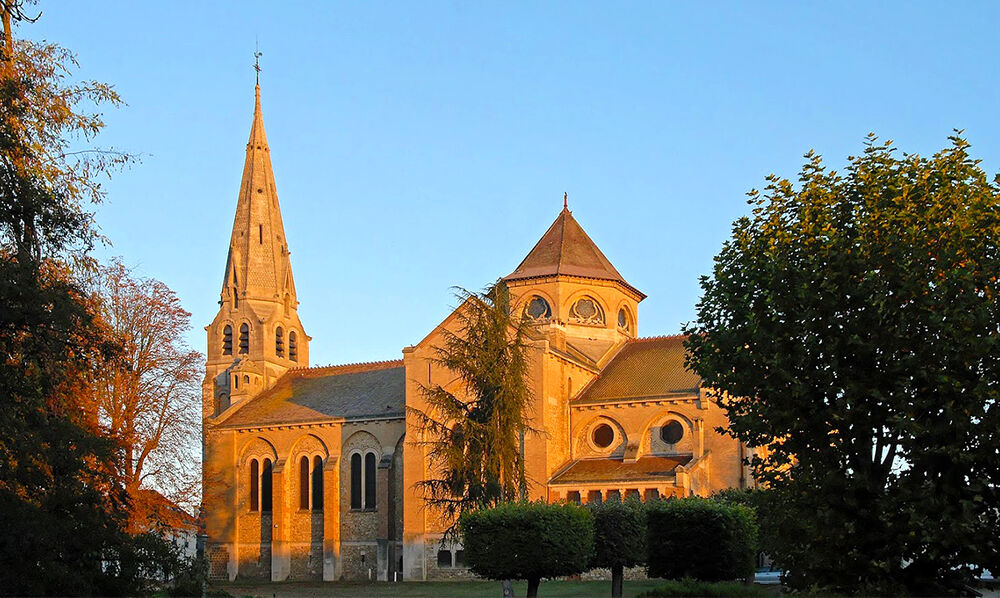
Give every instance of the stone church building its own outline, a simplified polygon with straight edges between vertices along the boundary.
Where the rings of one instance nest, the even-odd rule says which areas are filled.
[[[309,368],[309,337],[297,311],[299,306],[262,117],[259,86],[216,318],[207,328],[207,360],[203,391],[205,533],[211,576],[218,579],[417,580],[467,575],[460,545],[441,544],[443,524],[424,503],[416,484],[427,477],[429,465],[417,423],[406,415],[408,407],[424,408],[421,385],[439,385],[457,391],[455,376],[432,361],[443,332],[458,327],[454,313],[388,361]],[[527,436],[523,445],[532,498],[586,502],[615,498],[701,495],[750,483],[748,471],[741,463],[745,447],[714,430],[728,423],[722,410],[708,398],[697,377],[685,370],[682,336],[639,337],[639,303],[646,297],[620,274],[565,207],[515,269],[504,277],[516,302],[536,322],[530,350],[531,426],[545,433]],[[512,247],[512,263],[523,249]]]

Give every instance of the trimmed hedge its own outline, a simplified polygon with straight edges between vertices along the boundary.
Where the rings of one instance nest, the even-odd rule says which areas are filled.
[[[742,598],[760,598],[775,597],[776,593],[760,586],[733,582],[705,582],[688,579],[667,582],[639,595],[639,598],[727,598],[731,597]]]
[[[728,504],[701,498],[692,497],[664,501],[647,505],[648,568],[650,576],[672,579],[689,578],[702,581],[720,581],[752,578],[754,571],[757,536],[757,527],[753,510],[738,504]]]
[[[528,596],[535,595],[540,579],[577,574],[586,570],[594,552],[594,533],[593,518],[587,510],[574,504],[547,504],[542,501],[511,503],[492,508],[463,514],[459,521],[466,561],[473,573],[486,578],[498,580],[523,579],[529,581]]]

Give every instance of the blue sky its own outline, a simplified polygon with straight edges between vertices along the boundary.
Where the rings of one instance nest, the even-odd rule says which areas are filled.
[[[450,311],[453,284],[477,289],[513,270],[560,211],[565,190],[576,218],[625,277],[649,296],[640,306],[639,331],[643,336],[675,333],[693,317],[700,275],[706,274],[734,219],[748,211],[744,194],[771,172],[794,178],[810,147],[839,169],[871,130],[911,153],[931,153],[944,146],[953,128],[963,128],[987,171],[1000,171],[1000,80],[996,31],[1000,7],[993,3],[867,2],[846,3],[336,2],[42,2],[40,22],[19,27],[20,36],[57,42],[78,53],[81,77],[113,83],[129,105],[108,113],[100,144],[142,154],[142,163],[114,178],[96,218],[113,246],[102,250],[169,284],[192,313],[191,345],[204,352],[204,331],[215,314],[252,112],[254,42],[260,40],[263,110],[304,321],[314,365],[399,358],[401,347],[417,342]]]

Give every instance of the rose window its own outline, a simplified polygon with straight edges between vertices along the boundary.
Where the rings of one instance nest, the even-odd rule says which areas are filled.
[[[547,301],[541,297],[535,295],[529,302],[526,308],[526,313],[532,320],[539,321],[548,320],[551,316],[551,309]]]
[[[577,323],[592,325],[603,325],[605,321],[603,312],[597,301],[589,297],[584,297],[575,302],[571,308],[570,313],[571,319]]]

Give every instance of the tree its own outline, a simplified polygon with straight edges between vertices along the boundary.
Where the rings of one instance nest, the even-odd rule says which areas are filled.
[[[594,530],[592,517],[586,509],[574,504],[550,504],[541,501],[508,503],[496,507],[464,512],[460,519],[466,561],[473,573],[493,580],[524,579],[528,581],[527,598],[535,598],[541,578],[578,574],[586,569],[594,551]]]
[[[702,277],[696,322],[686,327],[690,366],[716,394],[730,418],[732,435],[758,449],[753,465],[758,479],[775,490],[768,503],[780,504],[797,527],[781,531],[769,554],[789,573],[786,582],[799,589],[814,584],[841,592],[950,592],[980,567],[997,568],[1000,531],[1000,463],[995,448],[1000,445],[1000,307],[997,280],[1000,264],[1000,188],[969,155],[969,144],[959,136],[931,158],[897,153],[893,145],[870,136],[862,155],[851,158],[844,174],[828,170],[811,151],[795,185],[772,174],[763,193],[751,191],[752,214],[735,222],[732,235],[716,257],[712,277]]]
[[[137,278],[118,260],[100,270],[95,287],[99,299],[101,320],[107,327],[112,338],[122,349],[114,363],[101,371],[95,385],[99,422],[121,446],[124,454],[119,473],[133,504],[133,523],[144,529],[149,513],[140,508],[139,488],[151,485],[175,502],[191,508],[200,496],[199,488],[200,370],[202,355],[187,346],[184,335],[190,328],[190,314],[182,308],[176,293],[156,279]]]
[[[524,435],[530,431],[527,412],[530,395],[527,379],[527,338],[529,323],[523,315],[514,314],[508,288],[501,280],[480,293],[458,290],[461,306],[455,311],[459,328],[458,333],[444,332],[444,343],[437,351],[436,363],[455,373],[462,385],[462,393],[455,394],[438,385],[422,388],[428,411],[411,409],[410,413],[426,433],[432,470],[439,475],[420,482],[428,505],[441,511],[448,520],[455,522],[461,514],[473,509],[489,507],[523,498],[526,493],[526,482],[521,445]],[[456,528],[454,522],[447,532],[452,535]]]
[[[650,576],[674,579],[689,578],[704,581],[723,581],[752,578],[754,572],[757,529],[753,510],[740,504],[729,504],[697,497],[689,497],[651,503],[647,510],[648,569]]]
[[[594,519],[595,553],[590,566],[610,568],[612,573],[612,598],[621,598],[623,589],[624,568],[638,565],[646,562],[646,514],[642,503],[634,498],[624,501],[613,500],[597,503],[590,503],[586,506]]]
[[[79,113],[77,102],[102,99],[102,94],[90,95],[87,86],[66,85],[61,75],[67,65],[55,46],[14,45],[12,23],[24,17],[23,2],[8,0],[0,2],[4,33],[0,63],[0,357],[0,512],[4,513],[5,532],[0,538],[0,588],[13,595],[111,595],[140,592],[131,563],[145,552],[139,543],[124,532],[127,503],[123,485],[116,472],[117,444],[99,433],[92,384],[97,371],[118,352],[94,316],[97,308],[74,274],[73,266],[86,263],[86,254],[97,235],[90,215],[83,208],[85,186],[100,196],[100,187],[85,182],[97,174],[97,163],[70,157],[63,142],[73,131],[89,136],[101,129],[100,117]]]

